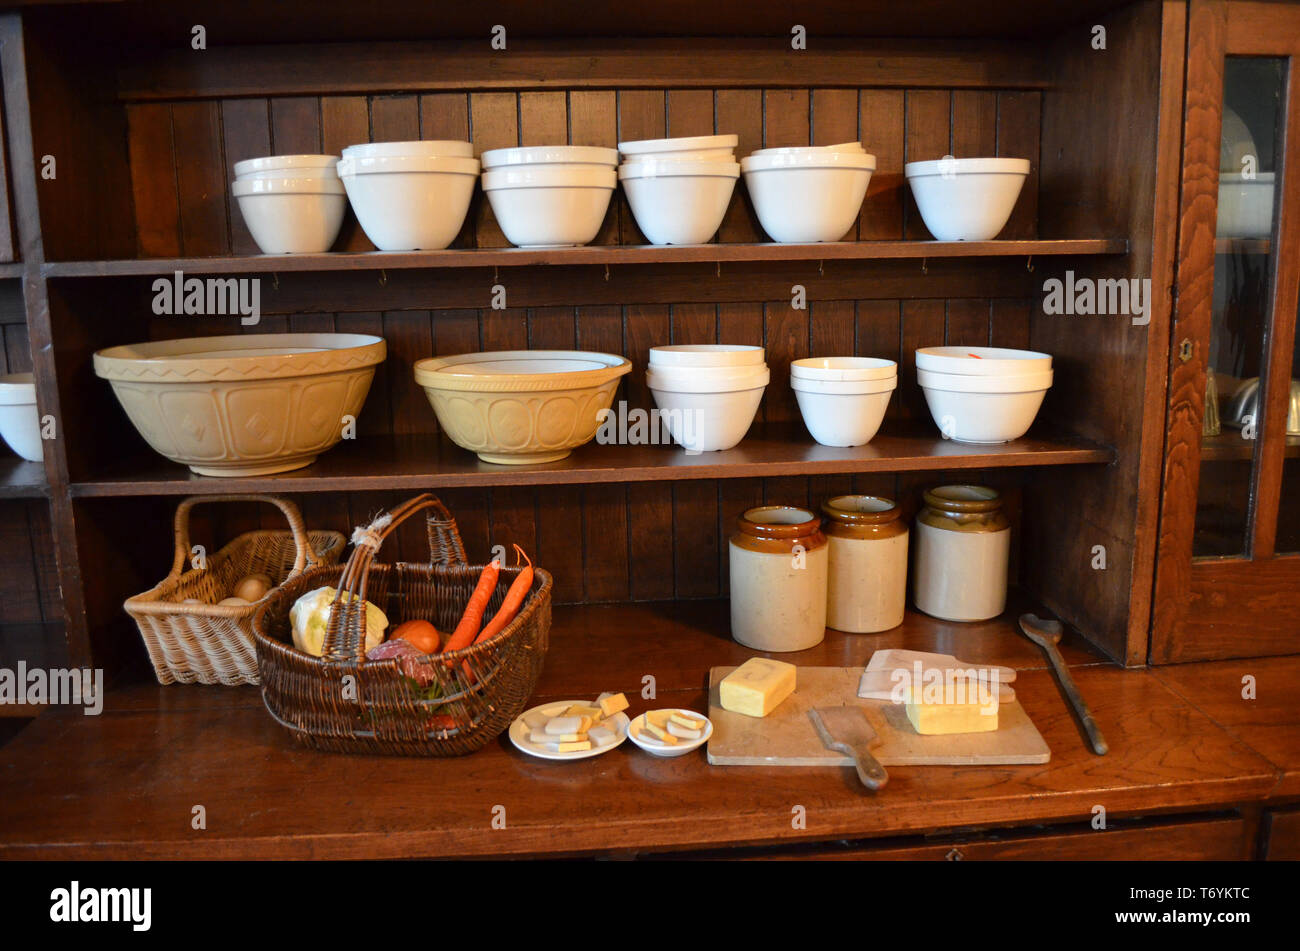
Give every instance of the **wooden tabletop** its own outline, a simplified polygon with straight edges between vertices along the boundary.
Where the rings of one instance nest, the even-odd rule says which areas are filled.
[[[1114,667],[1072,642],[1064,654],[1112,747],[1106,758],[1089,754],[1040,654],[1005,621],[962,626],[910,614],[901,629],[872,637],[831,634],[819,647],[787,657],[802,665],[860,665],[878,648],[896,646],[942,651],[972,662],[995,662],[1017,668],[1016,693],[1054,752],[1050,764],[1012,767],[892,767],[889,785],[878,794],[865,793],[851,770],[708,766],[703,751],[675,759],[655,759],[628,743],[602,756],[566,764],[527,758],[503,738],[467,758],[429,760],[325,754],[298,749],[268,717],[256,689],[137,684],[112,692],[100,717],[52,709],[0,750],[0,857],[372,857],[620,853],[879,836],[908,831],[1090,819],[1097,804],[1114,816],[1180,811],[1263,799],[1296,773],[1295,719],[1278,723],[1271,745],[1218,720],[1216,702],[1191,703],[1184,692],[1196,678]],[[726,601],[558,608],[537,700],[593,697],[600,690],[625,690],[635,713],[650,706],[704,707],[707,669],[752,655],[726,637]],[[1283,677],[1300,684],[1300,660],[1250,662],[1271,693]],[[658,694],[653,703],[640,697],[644,676],[653,677]],[[204,806],[206,830],[191,829],[195,806]],[[792,809],[806,812],[806,829],[792,829]],[[504,808],[505,829],[492,826],[496,807]],[[1268,757],[1289,750],[1286,771]]]

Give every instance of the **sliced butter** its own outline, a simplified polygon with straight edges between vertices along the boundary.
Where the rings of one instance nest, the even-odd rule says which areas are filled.
[[[797,669],[794,665],[765,658],[751,658],[723,679],[719,684],[721,705],[725,710],[755,717],[765,717],[795,691]]]
[[[582,741],[566,742],[562,742],[555,744],[556,752],[563,753],[589,750],[593,747],[590,741],[584,740]]]

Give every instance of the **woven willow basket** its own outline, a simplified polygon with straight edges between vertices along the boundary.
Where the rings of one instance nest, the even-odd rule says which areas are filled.
[[[252,636],[252,617],[261,601],[245,606],[223,606],[216,603],[229,595],[234,584],[251,573],[265,574],[276,586],[312,567],[337,563],[346,542],[343,534],[333,531],[307,532],[299,509],[287,498],[263,495],[221,495],[186,498],[177,508],[174,523],[174,560],[170,574],[151,590],[128,599],[123,606],[137,624],[159,683],[259,684],[257,659]],[[206,567],[184,570],[190,551],[190,511],[196,504],[214,502],[250,502],[263,502],[277,506],[288,520],[289,530],[265,530],[244,533],[206,559]],[[199,599],[200,604],[182,603],[189,598]]]
[[[311,569],[274,591],[260,606],[253,623],[265,705],[273,717],[301,744],[324,751],[451,757],[476,751],[497,737],[522,712],[536,685],[547,647],[551,615],[552,576],[540,568],[517,616],[499,634],[480,644],[422,659],[420,670],[432,683],[422,688],[404,672],[399,659],[365,661],[362,603],[368,601],[384,611],[392,628],[408,619],[429,619],[442,633],[454,630],[485,566],[469,566],[454,519],[437,499],[427,493],[405,503],[352,536],[356,545],[346,565]],[[311,656],[293,646],[289,610],[301,595],[325,585],[338,589],[326,629],[322,657]],[[406,518],[426,510],[431,563],[377,565],[372,561],[384,539]],[[501,567],[499,581],[483,617],[492,618],[521,567]]]

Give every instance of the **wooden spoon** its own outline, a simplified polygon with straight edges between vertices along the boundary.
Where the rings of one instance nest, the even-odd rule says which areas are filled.
[[[1028,638],[1043,649],[1052,665],[1062,691],[1077,717],[1095,754],[1104,756],[1108,751],[1108,746],[1082,697],[1079,692],[1057,647],[1063,632],[1062,624],[1055,619],[1043,620],[1030,612],[1019,617],[1019,628]]]

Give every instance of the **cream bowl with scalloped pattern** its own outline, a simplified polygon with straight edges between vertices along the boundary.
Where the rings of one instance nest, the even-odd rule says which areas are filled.
[[[201,475],[220,476],[266,475],[306,467],[341,440],[347,424],[359,415],[379,363],[386,358],[386,342],[378,336],[338,333],[286,333],[207,337],[139,343],[109,348],[93,354],[94,372],[109,383],[133,425],[153,450]]]
[[[455,444],[477,454],[482,461],[495,464],[518,465],[558,461],[594,438],[602,422],[602,411],[609,409],[621,377],[631,371],[631,362],[618,355],[578,351],[521,350],[471,353],[420,360],[414,366],[415,381],[423,388],[443,430]]]

